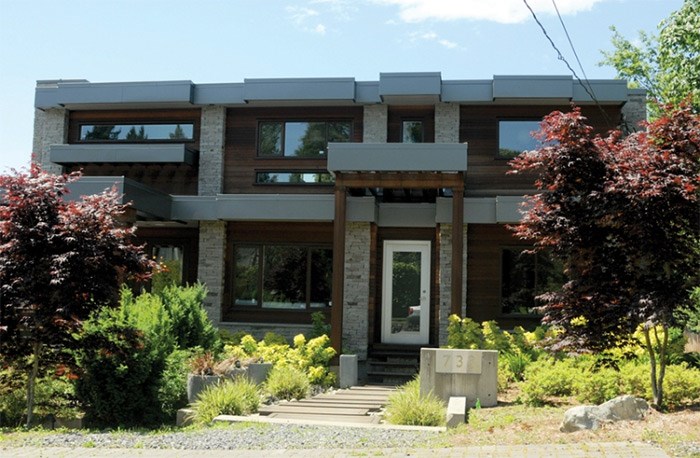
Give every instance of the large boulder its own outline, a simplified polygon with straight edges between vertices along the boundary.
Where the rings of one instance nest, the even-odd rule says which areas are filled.
[[[572,432],[584,429],[598,429],[602,424],[607,423],[624,420],[642,420],[649,408],[648,404],[642,399],[627,395],[623,395],[606,402],[598,406],[577,406],[567,410],[560,428],[561,432]]]

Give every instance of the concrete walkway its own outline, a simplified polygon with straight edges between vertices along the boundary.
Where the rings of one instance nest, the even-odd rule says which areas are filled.
[[[39,448],[33,447],[11,448],[0,448],[0,455],[4,458],[123,458],[139,457],[168,458],[192,458],[204,456],[208,458],[239,457],[249,457],[260,458],[274,456],[296,458],[321,457],[346,458],[362,456],[405,457],[433,458],[437,457],[512,458],[593,458],[601,457],[612,458],[668,458],[667,454],[661,449],[645,443],[579,443],[577,444],[556,444],[534,445],[467,447],[431,449],[384,449],[376,448],[345,450],[318,449],[268,450],[192,450],[77,448]]]

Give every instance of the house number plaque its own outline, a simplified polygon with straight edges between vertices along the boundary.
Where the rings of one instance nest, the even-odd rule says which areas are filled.
[[[475,352],[468,350],[438,349],[436,352],[436,359],[435,361],[436,373],[451,374],[481,374],[482,370],[481,364],[482,362],[482,356],[480,352]]]

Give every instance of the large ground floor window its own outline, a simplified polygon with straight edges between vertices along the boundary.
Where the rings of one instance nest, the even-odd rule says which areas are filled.
[[[533,253],[521,247],[514,247],[510,248],[503,248],[501,254],[501,305],[503,314],[535,314],[534,308],[537,306],[535,297],[543,293],[560,289],[565,280],[562,264],[545,253]]]
[[[329,247],[289,244],[246,244],[235,245],[233,251],[233,307],[257,307],[265,309],[277,309],[302,310],[329,307],[331,299],[332,275],[332,251]]]

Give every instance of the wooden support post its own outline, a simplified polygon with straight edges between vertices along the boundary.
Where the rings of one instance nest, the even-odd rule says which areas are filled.
[[[458,173],[462,179],[461,186],[452,186],[453,197],[452,214],[452,250],[451,291],[451,313],[461,317],[462,304],[463,298],[462,290],[463,272],[463,244],[464,196],[463,173]]]
[[[331,319],[331,345],[340,355],[342,344],[343,307],[344,289],[345,240],[346,222],[346,188],[342,182],[342,177],[340,173],[336,174],[335,199],[333,246],[332,298]]]

